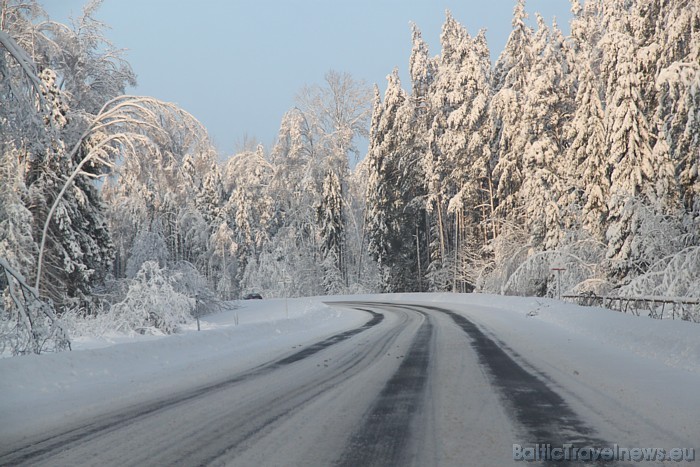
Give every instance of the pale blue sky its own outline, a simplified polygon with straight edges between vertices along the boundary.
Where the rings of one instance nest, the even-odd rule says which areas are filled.
[[[111,27],[108,36],[117,47],[128,49],[127,58],[138,76],[139,86],[130,93],[152,96],[178,104],[198,118],[206,127],[223,156],[230,155],[245,135],[256,138],[269,149],[274,141],[283,114],[293,107],[295,94],[305,85],[320,83],[329,69],[350,73],[355,78],[384,88],[386,76],[397,66],[405,79],[411,47],[410,21],[415,22],[420,28],[433,56],[439,54],[439,37],[446,9],[473,34],[485,27],[493,58],[498,56],[510,32],[514,0],[188,0],[105,0],[96,17]],[[529,0],[526,5],[533,25],[535,12],[540,12],[550,24],[554,16],[567,35],[570,15],[570,0]],[[63,21],[70,15],[77,16],[86,0],[40,0],[52,18]]]

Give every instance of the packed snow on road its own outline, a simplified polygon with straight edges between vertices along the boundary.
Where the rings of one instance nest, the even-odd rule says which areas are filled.
[[[700,328],[692,323],[632,316],[600,308],[587,308],[554,300],[473,294],[396,294],[250,301],[202,319],[200,333],[193,324],[172,336],[108,335],[74,340],[72,352],[0,359],[0,420],[0,463],[22,462],[48,465],[60,460],[85,464],[87,454],[109,465],[128,459],[145,463],[204,461],[217,465],[244,465],[250,461],[268,465],[288,465],[368,462],[357,453],[375,452],[379,459],[426,465],[486,465],[513,461],[516,446],[531,446],[552,440],[535,439],[551,425],[565,431],[560,440],[629,448],[695,449],[700,432],[698,388],[700,384]],[[204,453],[202,445],[217,448],[199,456],[190,452],[165,455],[177,433],[190,425],[217,427],[221,433],[193,441],[192,450]],[[533,412],[513,395],[532,382],[534,394],[552,407]],[[131,457],[109,450],[134,436],[143,437],[145,444],[129,447]],[[499,368],[505,368],[514,379],[519,372],[530,381],[506,382]],[[368,445],[368,435],[393,447]],[[229,411],[234,419],[219,420],[217,414]],[[200,404],[177,415],[175,408]],[[486,341],[491,348],[479,348],[478,340]],[[246,403],[258,409],[241,412]],[[405,428],[390,425],[391,417]],[[165,428],[161,439],[153,432]]]

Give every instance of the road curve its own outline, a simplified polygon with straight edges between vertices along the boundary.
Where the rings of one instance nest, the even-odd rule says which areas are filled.
[[[219,382],[137,406],[122,412],[100,417],[87,424],[37,436],[18,446],[0,446],[0,465],[79,465],[124,466],[164,465],[365,466],[415,465],[419,466],[512,465],[512,444],[573,442],[579,445],[607,445],[536,371],[519,363],[512,353],[463,316],[441,307],[410,304],[365,302],[335,302],[332,306],[366,311],[369,319],[365,325],[336,335],[249,370],[223,377]]]

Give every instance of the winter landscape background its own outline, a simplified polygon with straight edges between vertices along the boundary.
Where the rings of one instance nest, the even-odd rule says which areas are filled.
[[[328,71],[322,84],[300,89],[296,104],[282,119],[276,144],[267,148],[253,142],[226,160],[216,152],[203,126],[186,109],[149,97],[123,95],[136,78],[118,45],[105,40],[104,25],[93,18],[100,2],[91,2],[70,25],[50,21],[36,1],[5,0],[0,17],[0,260],[3,297],[0,325],[0,354],[14,355],[68,348],[71,336],[117,330],[124,333],[172,333],[192,322],[194,313],[215,311],[222,303],[255,291],[267,298],[382,292],[474,292],[551,297],[559,292],[700,298],[700,6],[694,0],[572,0],[571,36],[536,16],[536,28],[530,28],[524,0],[515,1],[511,35],[494,64],[483,32],[468,31],[447,12],[439,51],[429,51],[417,24],[413,26],[408,84],[390,69],[385,94],[344,72]],[[357,149],[361,137],[370,140],[367,155]],[[563,268],[560,291],[552,268]]]

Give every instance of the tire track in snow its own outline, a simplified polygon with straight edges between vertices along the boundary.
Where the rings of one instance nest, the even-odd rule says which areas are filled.
[[[408,448],[412,434],[412,423],[424,404],[426,386],[430,361],[431,340],[433,336],[433,326],[428,315],[412,307],[382,304],[381,306],[406,309],[419,313],[423,316],[423,320],[400,366],[387,382],[365,417],[363,424],[353,435],[336,465],[345,467],[366,466],[409,465]]]
[[[208,436],[206,440],[207,448],[202,449],[191,458],[180,456],[175,465],[228,465],[236,463],[236,457],[247,449],[269,430],[274,429],[275,424],[298,411],[329,390],[342,384],[354,377],[364,368],[380,356],[385,354],[396,338],[404,331],[402,326],[397,326],[382,335],[368,347],[363,346],[363,350],[357,352],[341,365],[335,368],[329,373],[295,387],[286,388],[283,394],[279,394],[266,401],[256,401],[256,405],[237,414],[237,417],[246,420],[245,424],[232,427],[228,430],[222,431],[218,437]],[[322,348],[317,344],[272,364],[277,365],[281,362],[287,364],[298,361],[319,352]],[[373,326],[381,323],[385,315],[363,308],[354,308],[373,314]],[[335,341],[335,335],[326,341]]]
[[[0,466],[26,464],[49,459],[55,454],[69,449],[73,446],[84,445],[97,438],[103,437],[111,433],[164,411],[218,391],[222,391],[248,380],[266,375],[278,369],[308,358],[329,347],[344,341],[381,323],[385,316],[370,310],[360,310],[371,314],[371,319],[361,326],[332,336],[309,346],[288,356],[258,366],[241,374],[223,381],[201,387],[166,399],[139,405],[118,413],[99,417],[97,421],[79,426],[60,433],[32,441],[26,445],[12,448],[4,452],[0,452]],[[8,447],[0,447],[3,451]]]
[[[465,332],[470,339],[470,344],[477,354],[480,361],[490,374],[492,381],[516,422],[526,430],[530,439],[523,440],[522,445],[549,444],[555,447],[570,443],[577,447],[592,447],[611,446],[609,442],[597,438],[593,429],[585,424],[560,395],[549,387],[544,381],[526,370],[498,345],[466,317],[446,309],[430,306],[422,306],[422,308],[446,314],[451,317],[455,324]],[[553,462],[544,465],[561,465],[561,463]],[[615,464],[597,463],[594,465],[617,465]]]

